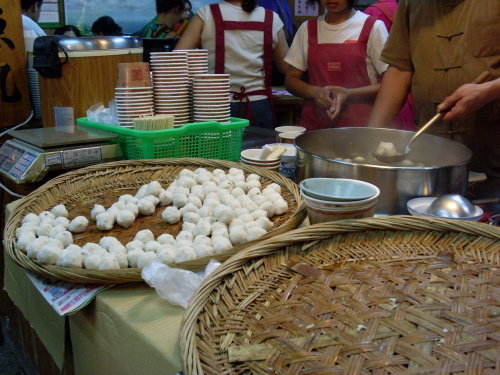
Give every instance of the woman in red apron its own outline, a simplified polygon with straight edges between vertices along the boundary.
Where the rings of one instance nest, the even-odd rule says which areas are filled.
[[[231,109],[231,117],[248,117],[251,126],[264,127],[274,129],[271,81],[272,62],[274,57],[279,69],[284,73],[287,66],[284,62],[284,58],[288,50],[282,23],[277,14],[269,10],[256,6],[256,0],[239,1],[235,0],[227,0],[217,4],[207,5],[201,8],[190,22],[186,30],[177,44],[175,49],[188,49],[200,47],[208,50],[209,68],[209,73],[226,73],[230,74],[232,98]]]
[[[300,125],[309,130],[338,127],[366,126],[379,88],[377,81],[387,66],[377,60],[387,37],[387,31],[382,22],[353,9],[355,0],[316,0],[326,11],[325,15],[310,20],[300,28],[285,59],[290,65],[286,77],[286,87],[289,92],[305,99],[302,110]],[[304,78],[306,70],[308,75],[307,82]],[[310,4],[315,0],[308,0]]]

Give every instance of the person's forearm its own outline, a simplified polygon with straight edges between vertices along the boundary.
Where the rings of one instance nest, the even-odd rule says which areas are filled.
[[[372,85],[355,88],[347,89],[348,93],[348,102],[370,101],[375,99],[380,89],[380,85],[381,84],[377,83]]]
[[[285,81],[285,86],[286,90],[295,96],[305,99],[314,99],[314,91],[319,87],[312,85],[308,84],[301,79],[296,77],[290,76],[287,74]]]
[[[394,67],[390,66],[384,74],[380,89],[377,95],[368,126],[373,127],[388,127],[399,112],[403,106],[410,90],[413,72],[400,70]]]

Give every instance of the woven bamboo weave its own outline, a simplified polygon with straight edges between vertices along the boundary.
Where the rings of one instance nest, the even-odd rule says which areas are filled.
[[[204,268],[211,259],[223,261],[244,248],[260,241],[296,228],[302,223],[306,216],[306,211],[297,185],[290,180],[274,172],[229,161],[189,158],[177,159],[157,159],[111,162],[84,168],[67,173],[51,180],[24,198],[10,216],[6,225],[4,234],[6,251],[16,264],[33,272],[57,279],[80,283],[118,283],[142,281],[140,268],[132,268],[117,270],[98,270],[72,269],[55,266],[44,265],[30,259],[15,246],[15,230],[19,227],[24,216],[31,212],[38,214],[59,204],[65,204],[71,219],[80,215],[90,218],[90,212],[96,203],[108,207],[118,199],[120,195],[129,194],[134,195],[141,186],[155,180],[166,186],[178,177],[179,172],[184,169],[205,168],[210,171],[219,168],[226,171],[233,167],[242,169],[247,174],[254,173],[260,175],[263,187],[275,182],[281,186],[283,198],[288,202],[289,210],[285,214],[271,218],[275,227],[259,239],[235,246],[231,250],[212,256],[169,265],[175,267],[196,271]],[[89,242],[98,243],[103,236],[112,236],[118,238],[124,245],[132,240],[139,230],[149,229],[157,236],[164,233],[176,235],[181,231],[181,223],[170,225],[160,217],[164,207],[158,207],[152,216],[138,216],[132,226],[126,229],[116,224],[110,231],[100,231],[92,220],[85,232],[74,235],[74,243],[81,246]]]
[[[230,258],[207,279],[193,297],[184,316],[180,339],[184,369],[186,374],[376,374],[500,374],[500,230],[496,227],[474,222],[404,216],[392,216],[324,223],[300,228],[250,247]]]

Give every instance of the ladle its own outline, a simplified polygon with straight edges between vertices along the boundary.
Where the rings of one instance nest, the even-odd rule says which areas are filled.
[[[408,143],[405,148],[403,153],[396,154],[392,155],[387,155],[375,153],[371,154],[377,159],[382,162],[389,163],[396,163],[402,161],[407,158],[410,151],[410,147],[414,140],[417,138],[428,128],[443,117],[446,111],[442,111],[438,113],[431,119],[413,135]],[[489,71],[485,71],[475,79],[473,83],[478,84],[482,83],[486,81],[489,75]]]

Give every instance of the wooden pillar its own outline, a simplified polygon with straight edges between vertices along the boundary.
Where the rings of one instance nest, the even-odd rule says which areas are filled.
[[[24,121],[29,117],[30,111],[29,89],[28,84],[26,64],[26,56],[24,44],[24,37],[22,25],[20,1],[16,0],[0,0],[0,127],[6,127],[18,124]]]

